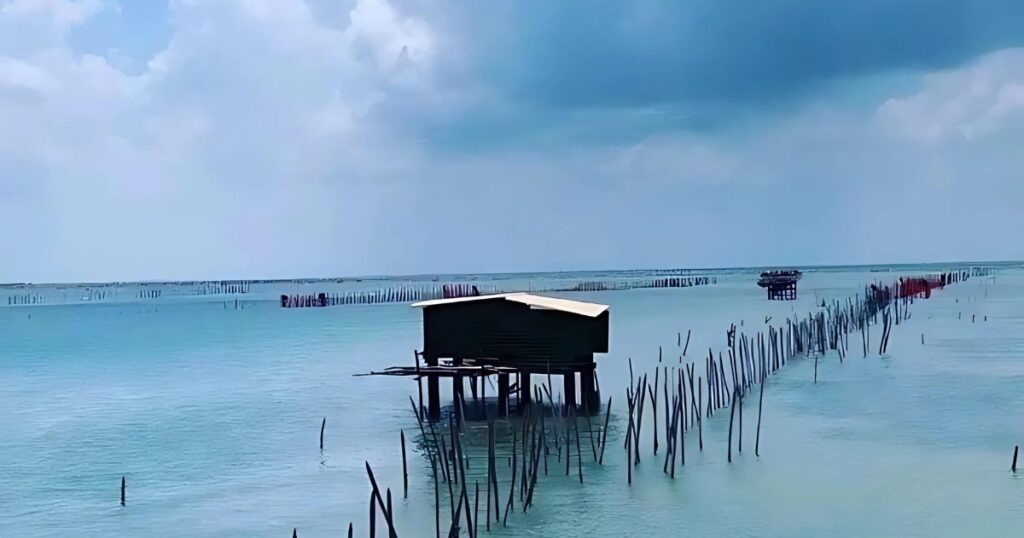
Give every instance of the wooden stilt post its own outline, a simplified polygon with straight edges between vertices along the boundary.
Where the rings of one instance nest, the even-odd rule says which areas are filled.
[[[563,385],[564,393],[564,398],[566,409],[575,408],[576,402],[576,374],[574,370],[563,374],[564,387]]]
[[[521,413],[528,409],[531,398],[530,377],[530,371],[520,370],[518,375],[519,379],[519,396],[518,411]]]
[[[440,401],[439,378],[436,374],[431,374],[427,376],[428,394],[428,416],[430,420],[435,421],[440,419]],[[438,357],[428,357],[425,357],[426,364],[431,367],[438,367]]]
[[[499,373],[497,377],[498,379],[498,385],[497,389],[498,393],[498,417],[506,417],[508,414],[509,386],[509,374],[505,373]]]

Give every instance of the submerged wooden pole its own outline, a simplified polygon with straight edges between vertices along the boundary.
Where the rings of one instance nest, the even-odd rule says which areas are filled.
[[[1019,445],[1015,446],[1013,458],[1011,468],[1012,472],[1016,472],[1017,463],[1018,459]]]
[[[603,465],[603,457],[607,440],[608,426],[609,422],[612,399],[610,395],[606,409],[606,415],[603,428],[601,434],[601,449],[598,461],[599,465]]]
[[[421,420],[423,419],[425,412],[423,386],[423,376],[418,375],[417,379],[419,402],[417,417]],[[419,375],[420,368],[420,355],[418,350],[414,350],[414,358],[417,372]]]
[[[120,491],[120,506],[124,507],[126,503],[126,483],[125,476],[122,476]],[[1016,461],[1016,453],[1015,455],[1014,461]]]
[[[369,463],[365,461],[365,465],[372,488],[373,493],[379,505],[384,513],[385,519],[388,525],[389,531],[389,535],[396,536],[392,515],[385,504],[384,500],[382,497]]]
[[[369,501],[369,538],[376,538],[376,505],[374,497],[371,491]]]
[[[508,514],[510,509],[513,509],[515,495],[515,491],[517,472],[517,447],[518,441],[516,437],[517,433],[514,429],[513,434],[511,464],[512,474],[509,494],[502,521],[502,525],[506,527]],[[497,513],[495,517],[497,523],[498,516]]]
[[[741,392],[739,399],[739,409],[738,414],[739,418],[738,439],[738,453],[742,454],[743,426],[743,403],[744,397]]]
[[[761,422],[763,403],[763,395],[764,391],[765,379],[762,379],[760,385],[759,405],[758,412],[758,418],[755,441],[755,456],[759,457],[759,440],[760,436]]]
[[[732,401],[730,417],[730,421],[728,441],[728,457],[727,461],[731,464],[732,454],[732,442],[733,422],[735,414],[736,394],[734,389],[732,396]]]
[[[657,399],[657,391],[659,376],[659,372],[658,368],[655,368],[655,378],[653,386],[648,387],[652,406],[652,420],[653,424],[652,428],[653,434],[653,454],[657,456],[658,446],[658,442]],[[661,362],[660,357],[660,346],[659,349],[659,362]]]
[[[404,498],[408,498],[408,474],[406,452],[406,445],[405,441],[404,430],[400,430],[402,460],[403,474]]]
[[[493,491],[495,520],[496,522],[500,509],[500,505],[497,478],[496,461],[496,434],[494,421],[489,421],[490,437],[490,448],[489,452],[490,464],[490,474],[488,484],[489,491]],[[488,501],[488,512],[490,509],[489,496]],[[490,523],[488,519],[488,531]]]
[[[435,504],[435,538],[440,538],[440,504],[439,489],[437,469],[437,463],[434,457],[431,455],[430,460],[434,482]]]
[[[386,510],[388,515],[393,518],[393,510],[392,497],[390,488],[387,488],[386,493],[386,501],[387,505]],[[393,523],[389,523],[389,538],[396,538],[397,536]]]
[[[479,481],[475,481],[474,506],[472,522],[469,526],[471,530],[471,536],[475,538],[478,534],[479,512]]]
[[[572,417],[573,425],[575,433],[576,441],[577,453],[578,471],[580,483],[583,484],[582,459],[580,443],[579,437],[578,422],[575,410],[574,408],[572,411]],[[567,448],[567,456],[569,452]]]
[[[698,411],[697,421],[698,427],[698,431],[699,449],[702,453],[703,448],[702,429],[702,420],[703,418]],[[698,390],[698,405],[702,400],[702,387],[701,380],[698,376],[698,382],[697,386]]]

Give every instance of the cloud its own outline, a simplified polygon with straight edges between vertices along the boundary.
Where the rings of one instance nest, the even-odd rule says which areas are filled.
[[[63,43],[71,29],[80,25],[103,10],[117,7],[103,0],[6,0],[0,3],[0,53],[23,52],[47,46],[57,46]]]
[[[836,3],[811,1],[783,2],[700,0],[685,2],[647,0],[627,3],[607,1],[548,2],[541,5],[504,2],[481,4],[454,2],[458,9],[439,10],[433,21],[456,36],[472,69],[484,73],[512,96],[550,107],[636,106],[688,102],[764,103],[802,93],[828,79],[902,68],[933,69],[952,66],[985,51],[1024,43],[1024,28],[1014,22],[1024,17],[1024,4],[995,0],[914,0],[896,3],[880,0]]]
[[[955,139],[970,140],[983,139],[1003,131],[1024,128],[1024,49],[1011,49],[990,54],[966,68],[932,74],[925,77],[924,88],[916,94],[888,99],[878,110],[878,119],[897,135],[913,141],[931,144],[941,144]]]
[[[1024,199],[1017,145],[1022,65],[1020,48],[976,56],[1015,39],[1014,28],[1001,22],[1015,7],[947,2],[903,5],[923,26],[950,32],[940,44],[926,32],[907,36],[910,16],[879,3],[844,4],[840,11],[794,2],[774,9],[759,3],[731,18],[717,3],[598,3],[572,11],[558,3],[535,6],[529,14],[518,4],[449,3],[440,8],[418,0],[357,0],[343,9],[299,0],[171,1],[167,41],[156,55],[124,58],[130,46],[105,54],[83,53],[72,44],[96,20],[118,13],[113,3],[0,1],[0,29],[45,29],[35,37],[0,33],[0,247],[0,281],[268,277],[437,272],[1020,257],[1019,249],[998,234],[972,235],[972,228],[1024,230],[1018,206]],[[867,21],[887,21],[876,32]],[[923,75],[906,69],[931,65]]]
[[[374,125],[364,120],[372,105],[388,101],[390,92],[428,91],[431,46],[428,32],[373,0],[362,0],[353,11],[352,24],[340,31],[319,23],[301,0],[196,2],[183,0],[171,3],[173,36],[165,49],[148,61],[148,68],[136,75],[120,71],[100,56],[75,53],[64,41],[75,24],[87,24],[86,5],[54,2],[30,12],[20,4],[5,5],[1,25],[12,25],[33,14],[35,21],[59,21],[61,38],[0,53],[0,160],[0,222],[5,230],[21,230],[4,238],[23,254],[5,268],[5,274],[65,278],[172,277],[176,274],[210,276],[245,273],[325,274],[340,271],[338,253],[367,251],[364,229],[374,226],[385,209],[379,205],[414,149],[403,151],[387,125]]]

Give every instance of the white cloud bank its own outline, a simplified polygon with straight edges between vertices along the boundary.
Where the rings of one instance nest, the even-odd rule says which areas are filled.
[[[679,266],[1023,257],[1011,238],[1024,230],[1018,207],[1024,200],[1018,142],[1024,102],[1024,50],[1004,50],[955,70],[925,75],[916,94],[896,96],[867,108],[816,102],[788,117],[716,133],[662,131],[611,144],[588,144],[568,137],[557,144],[514,150],[447,151],[432,145],[420,119],[443,128],[446,115],[470,109],[489,93],[438,68],[458,63],[444,35],[382,0],[359,0],[343,21],[320,21],[302,0],[171,1],[172,37],[139,73],[119,69],[117,59],[79,53],[68,45],[69,34],[114,3],[83,0],[0,0],[0,277],[0,281],[321,276],[348,274],[671,265]],[[780,240],[801,233],[801,241]]]

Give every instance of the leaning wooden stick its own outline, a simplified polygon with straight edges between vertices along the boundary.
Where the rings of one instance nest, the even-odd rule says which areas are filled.
[[[404,434],[404,430],[400,430],[402,460],[403,474],[404,498],[408,498],[408,472],[406,454],[406,446]]]

